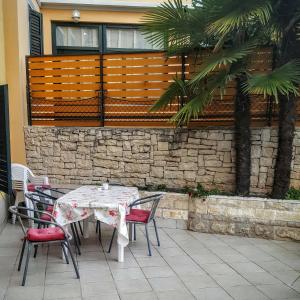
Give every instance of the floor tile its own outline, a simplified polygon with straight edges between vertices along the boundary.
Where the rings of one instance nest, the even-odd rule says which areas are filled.
[[[113,293],[117,293],[117,291],[114,282],[110,281],[100,281],[102,282],[90,283],[81,283],[82,294],[83,298],[88,298],[99,295]]]
[[[72,298],[81,297],[81,292],[80,283],[78,279],[76,283],[68,284],[49,285],[45,286],[45,290],[44,297],[45,300],[67,298]]]
[[[195,299],[193,295],[187,291],[173,290],[169,291],[167,291],[157,292],[158,299],[161,300],[188,300]]]
[[[226,288],[226,290],[232,297],[233,298],[237,300],[268,300],[269,298],[267,297],[260,291],[255,287],[253,286],[233,286],[235,287],[230,287]]]
[[[211,275],[217,282],[217,283],[223,287],[237,286],[240,285],[251,285],[249,282],[240,275],[238,274],[226,274],[224,275]]]
[[[164,278],[151,278],[150,277],[149,282],[154,290],[158,292],[164,291],[175,290],[185,290],[185,288],[183,284],[178,278],[174,277],[166,277]]]
[[[233,274],[237,273],[228,265],[223,263],[221,264],[205,264],[200,266],[209,274],[212,275],[220,275],[229,274]]]
[[[238,262],[234,263],[230,263],[230,266],[239,273],[242,274],[246,273],[261,272],[265,272],[264,269],[263,269],[257,265],[251,262]]]
[[[181,280],[183,281],[185,285],[189,290],[193,292],[199,289],[211,287],[217,287],[218,285],[214,279],[207,275],[200,275],[198,276],[190,275],[188,276],[181,276]]]
[[[147,278],[153,278],[160,277],[158,278],[165,277],[169,277],[176,276],[176,275],[172,269],[168,266],[164,266],[160,267],[146,267],[142,268],[142,270]]]
[[[120,296],[121,300],[156,300],[158,299],[157,295],[153,292],[140,292],[138,293],[126,293],[120,294]]]
[[[196,299],[203,300],[231,300],[233,299],[226,291],[219,287],[214,287],[210,288],[198,289],[198,290],[194,292],[194,297],[195,295]]]
[[[254,285],[258,285],[273,284],[281,284],[280,280],[279,280],[273,276],[269,273],[265,272],[255,272],[253,273],[243,273],[243,277],[247,280]]]
[[[39,300],[43,299],[44,291],[44,286],[30,287],[32,286],[18,286],[16,287],[9,287],[6,293],[5,300],[21,300],[19,299],[26,300]]]
[[[122,280],[116,280],[115,283],[120,294],[125,293],[132,293],[147,292],[153,290],[146,279],[124,279]]]
[[[129,268],[127,269],[112,269],[112,275],[115,281],[129,279],[144,279],[145,277],[141,269],[139,268]]]
[[[256,287],[261,291],[267,296],[272,299],[277,300],[287,299],[290,298],[297,298],[297,296],[300,300],[300,294],[298,293],[294,290],[282,284],[278,284],[274,285],[257,285]]]

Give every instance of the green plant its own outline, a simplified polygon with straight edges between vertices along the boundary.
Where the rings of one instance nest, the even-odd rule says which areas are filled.
[[[300,200],[300,189],[298,189],[291,187],[288,191],[286,195],[285,199],[290,200]]]

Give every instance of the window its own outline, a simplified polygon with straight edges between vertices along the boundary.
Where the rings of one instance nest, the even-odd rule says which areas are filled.
[[[160,50],[147,41],[137,26],[129,25],[115,25],[93,24],[86,24],[80,23],[78,24],[70,23],[52,22],[52,34],[53,54],[64,54],[97,53],[118,52],[122,51],[131,52],[145,50]]]
[[[158,50],[158,48],[148,42],[143,35],[138,29],[139,28],[110,28],[108,27],[106,31],[106,37],[107,49],[134,49],[145,50],[154,49]]]
[[[62,47],[82,47],[86,48],[95,47],[99,47],[99,41],[98,36],[99,36],[98,32],[98,28],[78,27],[61,26],[57,26],[56,29],[56,45]]]

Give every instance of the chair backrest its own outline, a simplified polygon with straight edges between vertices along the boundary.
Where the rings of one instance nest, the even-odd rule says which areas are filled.
[[[35,217],[30,216],[31,214],[34,215],[38,215],[42,213],[42,211],[25,207],[17,206],[11,206],[10,205],[9,210],[11,213],[16,215],[21,225],[24,235],[26,235],[27,229],[23,221],[24,219],[27,220],[42,224],[49,225],[54,225],[61,228],[64,232],[67,237],[65,230],[64,229],[64,228],[55,222],[55,219],[51,214],[47,213],[45,214],[49,215],[52,220],[53,221],[45,221]]]
[[[129,205],[130,208],[135,206],[142,205],[147,203],[151,203],[150,213],[148,218],[148,222],[150,222],[155,216],[156,211],[160,201],[162,199],[163,195],[164,194],[156,194],[152,195],[135,200],[134,202]]]
[[[14,162],[11,166],[12,177],[13,189],[17,190],[21,190],[25,192],[27,192],[27,185],[29,181],[30,177],[32,177],[34,176],[31,170],[27,167],[23,165],[15,163]]]

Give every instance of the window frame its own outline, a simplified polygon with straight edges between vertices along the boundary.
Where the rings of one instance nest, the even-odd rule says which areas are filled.
[[[87,23],[83,22],[77,23],[71,22],[51,21],[52,37],[52,53],[55,55],[59,54],[60,50],[65,52],[66,55],[69,51],[71,55],[72,54],[76,54],[76,51],[83,53],[97,54],[100,53],[127,53],[156,52],[160,52],[164,50],[157,49],[142,49],[134,48],[136,49],[124,48],[107,48],[107,39],[106,32],[107,28],[126,29],[139,29],[141,25],[135,24],[127,24],[105,23]],[[75,27],[85,27],[98,28],[98,35],[99,47],[82,47],[60,46],[56,45],[56,26]]]

